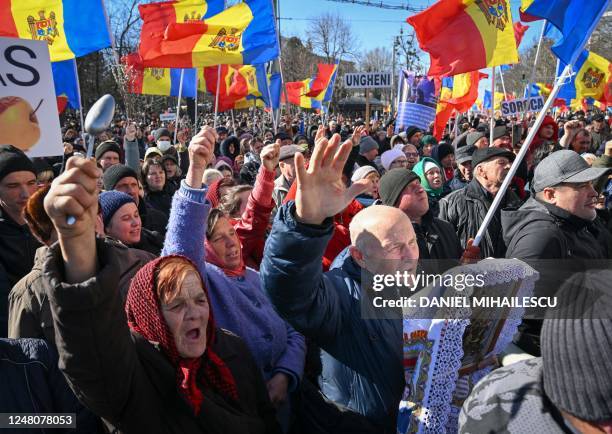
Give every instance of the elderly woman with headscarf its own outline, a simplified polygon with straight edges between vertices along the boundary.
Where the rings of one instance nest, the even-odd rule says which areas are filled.
[[[438,203],[444,194],[444,179],[443,170],[439,163],[432,158],[425,157],[414,166],[413,171],[420,177],[421,184],[427,193],[429,203],[429,207],[435,217],[437,216],[439,211],[439,205]]]
[[[210,296],[210,302],[219,325],[243,338],[251,351],[267,385],[271,401],[278,408],[283,426],[288,426],[288,406],[289,394],[298,388],[304,369],[305,344],[303,336],[291,328],[276,312],[261,285],[259,273],[245,264],[239,231],[248,231],[250,225],[256,231],[267,226],[268,219],[255,217],[245,223],[246,227],[234,226],[228,216],[218,209],[211,210],[211,205],[206,199],[207,189],[198,185],[206,165],[206,160],[200,163],[197,154],[190,166],[188,174],[174,198],[163,254],[178,254],[186,256],[206,270],[206,283]],[[267,197],[267,209],[269,214],[273,206],[271,191],[273,187],[274,169],[278,161],[280,147],[278,143],[262,151],[262,166],[254,189],[248,201],[263,202],[263,196]],[[192,140],[189,153],[201,147],[200,143],[215,142],[213,129],[206,129]],[[267,183],[266,191],[259,191],[257,184],[263,177]],[[212,135],[213,139],[207,139],[207,135]]]
[[[112,431],[127,433],[257,433],[278,432],[273,410],[258,368],[241,338],[216,326],[208,292],[211,287],[210,272],[201,260],[197,263],[178,255],[161,257],[145,265],[136,275],[131,283],[124,310],[117,285],[119,264],[115,255],[101,242],[96,242],[94,230],[97,205],[95,190],[99,171],[91,160],[73,159],[68,162],[67,171],[56,180],[45,201],[45,208],[58,233],[59,243],[52,247],[44,265],[44,283],[52,310],[61,369],[78,397],[87,407],[106,421]],[[212,153],[214,139],[205,146]],[[71,215],[75,222],[67,223]]]

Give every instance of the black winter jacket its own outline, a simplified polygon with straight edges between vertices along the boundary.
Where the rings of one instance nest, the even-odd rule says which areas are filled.
[[[0,279],[0,337],[7,337],[8,309],[8,296],[11,289],[14,285],[30,271],[33,265],[36,251],[41,245],[38,241],[31,233],[27,225],[18,225],[0,206],[0,269],[3,269],[6,279]]]
[[[464,188],[453,192],[443,198],[439,202],[440,209],[438,217],[452,224],[455,229],[461,243],[462,248],[465,249],[468,239],[475,237],[484,219],[493,199],[483,188],[475,178]],[[501,209],[508,208],[515,209],[520,206],[520,199],[510,189],[506,194],[489,225],[480,244],[482,258],[492,257],[499,258],[505,258],[506,247],[502,236],[500,216]]]
[[[247,348],[240,338],[222,329],[217,330],[214,345],[215,352],[226,364],[234,377],[238,389],[239,403],[232,403],[204,385],[199,384],[204,396],[200,413],[196,415],[178,390],[176,383],[176,370],[165,355],[152,343],[129,330],[118,286],[119,265],[116,257],[106,244],[97,241],[99,271],[95,276],[79,284],[66,284],[61,253],[58,244],[51,248],[44,265],[44,283],[53,315],[61,369],[80,401],[121,433],[185,433],[216,433],[220,434],[275,433],[280,432],[261,374]]]
[[[552,296],[571,274],[584,271],[591,268],[606,267],[606,259],[612,258],[612,236],[599,219],[589,222],[551,204],[541,202],[534,198],[530,198],[518,210],[502,212],[502,220],[503,234],[508,247],[506,257],[524,260],[541,274],[535,288],[535,296]],[[540,315],[535,315],[528,310],[514,342],[525,351],[536,356],[540,356],[540,344],[539,340],[542,322]]]
[[[459,240],[452,225],[445,221],[434,217],[430,210],[422,217],[421,224],[413,223],[413,227],[415,231],[419,248],[419,261],[424,270],[429,273],[442,273],[453,266],[458,265],[458,261],[463,253]]]
[[[161,234],[165,234],[168,222],[169,216],[147,204],[144,199],[141,198],[138,205],[138,208],[142,223],[143,227],[151,231],[160,233]]]

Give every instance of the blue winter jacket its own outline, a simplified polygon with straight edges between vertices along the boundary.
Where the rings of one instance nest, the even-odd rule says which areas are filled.
[[[340,267],[323,274],[321,265],[323,253],[333,231],[332,220],[328,218],[321,227],[298,223],[294,216],[295,204],[290,202],[280,208],[265,247],[264,258],[260,268],[262,282],[278,312],[297,330],[314,341],[321,348],[322,374],[319,381],[322,392],[331,400],[340,405],[365,416],[374,424],[394,429],[400,400],[404,387],[402,340],[402,319],[362,319],[361,304],[361,268],[348,255]]]
[[[20,434],[37,433],[89,433],[94,434],[102,428],[99,420],[95,415],[81,405],[69,387],[64,377],[58,368],[58,355],[54,348],[41,339],[9,339],[1,338],[0,343],[0,408],[0,413],[35,413],[41,415],[48,413],[69,413],[76,414],[76,429],[70,428],[56,430],[44,429],[16,429]]]

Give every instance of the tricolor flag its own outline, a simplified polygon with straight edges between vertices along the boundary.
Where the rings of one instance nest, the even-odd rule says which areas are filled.
[[[556,27],[560,32],[562,37],[551,49],[557,57],[567,64],[574,62],[598,23],[600,18],[609,5],[611,0],[522,0],[520,9],[522,21],[532,21],[538,19],[545,19]]]
[[[316,98],[322,93],[327,91],[328,88],[335,78],[335,76],[338,65],[337,63],[333,64],[317,64],[317,72],[315,76],[312,80],[310,84],[310,89],[306,95],[307,96]]]
[[[253,100],[261,100],[262,106],[269,106],[270,102],[269,100],[270,96],[268,88],[267,76],[264,65],[220,65],[221,72],[219,77],[219,66],[202,68],[203,81],[205,84],[205,90],[216,98],[217,94],[217,86],[219,86],[219,111],[226,111],[235,108],[245,108],[253,106]]]
[[[337,73],[337,66],[327,81],[326,87],[320,91],[318,93],[316,97],[307,96],[314,94],[313,85],[320,86],[320,81],[317,82],[318,75],[320,71],[316,74],[312,78],[297,82],[290,82],[286,83],[286,86],[288,102],[303,108],[318,109],[323,109],[323,102],[330,102],[333,94],[333,90]]]
[[[61,99],[65,98],[66,107],[67,106],[75,110],[80,109],[80,100],[77,76],[76,61],[75,59],[68,60],[52,63],[52,70],[56,96]]]
[[[182,6],[185,1],[163,2],[139,5],[140,14],[143,21],[139,51],[145,66],[154,67],[176,67],[180,68],[203,67],[224,64],[263,64],[280,56],[271,0],[246,0],[203,20],[182,20],[176,9]]]
[[[196,70],[192,68],[183,70],[176,68],[149,68],[143,67],[140,61],[138,53],[132,53],[124,57],[123,62],[127,65],[126,70],[128,78],[128,92],[135,94],[157,95],[170,96],[179,96],[179,89],[182,97],[196,97],[197,93],[197,75]],[[183,84],[181,89],[180,83],[182,70],[183,71]]]
[[[478,0],[440,0],[424,11],[408,18],[407,22],[413,26],[421,49],[430,54],[430,68],[427,76],[450,76],[478,70],[482,68],[514,63],[518,63],[518,54],[509,0],[482,1]]]
[[[85,55],[111,46],[111,39],[102,0],[0,0],[0,36],[47,41],[50,53],[50,61],[55,62],[71,59]]]
[[[453,110],[460,112],[468,111],[472,105],[476,102],[478,95],[478,87],[480,79],[488,77],[489,76],[478,71],[461,74],[451,77],[442,78],[440,84],[440,95],[436,109],[436,116],[434,124],[434,136],[439,140],[443,137],[446,125],[452,114]]]
[[[231,74],[228,78],[231,83],[228,90],[228,95],[237,100],[244,98],[250,97],[249,99],[257,98],[263,100],[266,106],[269,106],[268,80],[264,65],[241,65],[236,67],[230,67]]]
[[[606,89],[612,79],[611,64],[608,60],[597,54],[584,49],[577,60],[573,69],[576,73],[572,75],[571,79],[561,86],[558,97],[564,99],[567,105],[572,105],[571,100],[576,100],[581,101],[586,98],[592,98],[598,101],[612,103],[606,100]],[[557,72],[558,77],[566,66],[560,62]]]

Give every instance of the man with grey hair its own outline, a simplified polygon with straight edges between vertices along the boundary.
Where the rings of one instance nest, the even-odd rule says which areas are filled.
[[[592,168],[576,152],[569,150],[560,150],[549,155],[536,166],[532,183],[535,196],[530,198],[517,210],[509,210],[502,212],[502,222],[503,234],[508,247],[505,257],[537,262],[532,265],[542,274],[536,291],[547,293],[558,288],[559,280],[564,280],[559,272],[571,269],[583,270],[595,264],[597,260],[611,259],[612,255],[612,236],[597,218],[596,209],[598,194],[592,185],[600,178],[610,173],[612,169],[604,168]],[[515,343],[527,353],[538,356],[540,352],[539,342],[541,321],[536,319],[525,319],[521,325]]]
[[[360,180],[347,189],[342,182],[342,169],[352,148],[350,139],[340,145],[340,136],[336,134],[328,141],[324,136],[324,129],[320,128],[317,134],[316,144],[308,169],[304,168],[302,154],[297,154],[295,160],[297,189],[295,202],[289,202],[280,208],[267,243],[260,271],[263,284],[280,315],[299,331],[321,348],[322,373],[319,379],[321,391],[329,402],[322,410],[313,412],[317,423],[304,430],[309,432],[360,433],[395,433],[398,408],[404,387],[401,310],[380,316],[362,317],[362,309],[368,302],[368,288],[364,281],[369,275],[401,272],[414,273],[419,254],[416,237],[409,218],[399,209],[376,205],[363,210],[354,217],[350,225],[351,246],[339,266],[323,274],[321,264],[322,256],[333,232],[333,216],[344,210],[354,197],[368,188],[368,180]]]
[[[498,193],[505,177],[508,173],[515,156],[511,151],[503,148],[488,147],[481,149],[476,149],[472,155],[473,178],[465,188],[454,191],[439,201],[440,210],[438,217],[449,222],[454,226],[463,248],[469,247],[468,241],[475,237],[495,197]],[[503,199],[485,233],[479,246],[484,258],[489,257],[503,258],[505,253],[506,249],[501,233],[500,213],[502,208],[519,208],[520,200],[513,191],[507,190]]]

